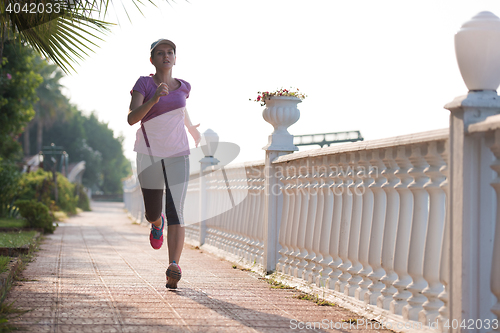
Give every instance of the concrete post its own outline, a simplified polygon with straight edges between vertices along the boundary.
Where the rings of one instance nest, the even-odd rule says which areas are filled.
[[[273,125],[275,130],[269,137],[268,144],[263,148],[266,152],[264,173],[265,181],[265,219],[264,242],[264,268],[268,274],[275,271],[278,258],[279,234],[281,218],[281,212],[283,201],[280,178],[283,171],[271,163],[278,157],[299,150],[293,143],[293,136],[286,129],[300,118],[300,112],[297,107],[301,100],[295,97],[281,97],[276,97],[266,100],[266,107],[263,112],[263,116],[266,121]]]
[[[444,107],[451,111],[450,122],[450,192],[448,212],[450,224],[449,229],[449,249],[443,248],[449,255],[449,269],[442,272],[448,275],[449,296],[448,309],[440,309],[441,317],[448,312],[448,323],[444,323],[444,328],[454,332],[468,331],[469,320],[484,320],[491,317],[491,292],[488,287],[491,272],[494,211],[494,193],[489,183],[493,177],[490,167],[493,158],[482,136],[469,134],[469,126],[482,121],[488,117],[500,113],[500,97],[496,92],[500,82],[500,18],[489,12],[482,12],[463,24],[455,36],[455,50],[460,72],[469,91],[468,95],[459,97]],[[488,329],[483,326],[482,332]]]
[[[218,144],[219,138],[217,134],[212,129],[207,129],[202,136],[201,147],[205,157],[200,160],[200,175],[199,179],[200,207],[199,213],[200,217],[199,246],[202,246],[205,242],[207,226],[206,227],[207,211],[207,203],[208,199],[206,175],[207,169],[214,165],[216,165],[220,162],[214,156]]]
[[[462,331],[461,325],[463,320],[484,320],[491,306],[489,285],[484,279],[490,276],[492,255],[492,236],[493,232],[491,223],[493,211],[486,207],[493,207],[493,199],[494,195],[488,180],[490,174],[491,154],[486,146],[480,141],[485,139],[478,136],[468,135],[468,126],[484,120],[489,116],[500,113],[500,98],[495,91],[483,90],[481,91],[471,91],[465,96],[459,97],[444,107],[451,111],[450,122],[450,195],[448,213],[450,217],[449,249],[442,249],[449,252],[450,263],[449,272],[449,319],[450,331],[457,332]],[[454,322],[459,324],[453,327]]]

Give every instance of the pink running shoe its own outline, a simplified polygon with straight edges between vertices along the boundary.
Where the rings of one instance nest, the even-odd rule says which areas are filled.
[[[166,272],[167,281],[166,288],[173,289],[177,289],[177,284],[180,279],[181,279],[182,273],[180,266],[174,261],[169,266]]]
[[[163,243],[163,238],[164,220],[164,216],[162,213],[161,216],[162,223],[160,228],[157,227],[153,224],[151,224],[150,239],[150,243],[154,250],[155,249],[160,249]]]

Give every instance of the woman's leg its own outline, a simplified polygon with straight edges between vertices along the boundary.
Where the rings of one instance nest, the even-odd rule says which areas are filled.
[[[145,215],[146,219],[149,223],[153,224],[158,227],[161,227],[161,214],[162,208],[163,190],[151,189],[142,188],[143,197],[144,201],[145,209]]]
[[[166,195],[165,209],[167,220],[167,242],[169,254],[169,263],[175,262],[179,263],[184,243],[185,235],[183,213],[189,178],[189,160],[188,156],[181,156],[179,157],[164,159],[164,173],[166,188],[165,197]]]
[[[145,214],[146,220],[157,227],[161,227],[161,217],[163,193],[164,181],[161,160],[154,162],[153,158],[150,156],[142,154],[137,154],[137,169],[139,172],[138,177],[142,191],[145,208]]]

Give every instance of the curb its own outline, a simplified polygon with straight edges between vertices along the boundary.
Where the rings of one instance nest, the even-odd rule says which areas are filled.
[[[28,246],[24,246],[19,248],[0,248],[0,251],[7,249],[9,253],[17,253],[16,258],[12,258],[7,267],[7,271],[0,274],[0,303],[2,302],[8,291],[12,283],[19,271],[19,269],[22,264],[23,260],[20,254],[28,254],[32,252],[35,247],[34,243]],[[43,233],[37,232],[33,238],[36,242],[41,236]],[[23,251],[17,252],[20,248]],[[2,256],[5,253],[0,253]]]

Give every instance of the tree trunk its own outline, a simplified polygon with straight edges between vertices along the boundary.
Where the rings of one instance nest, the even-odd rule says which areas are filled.
[[[37,150],[38,152],[42,150],[43,124],[43,120],[39,113],[37,113]]]
[[[24,154],[25,156],[29,156],[30,154],[30,138],[29,134],[30,130],[30,123],[28,123],[25,128],[24,135],[23,134],[24,144],[23,143]]]

